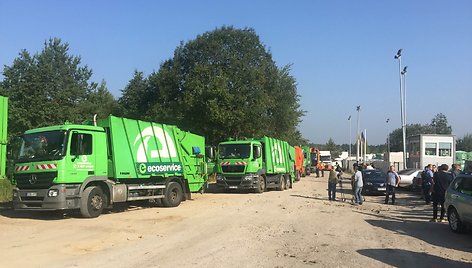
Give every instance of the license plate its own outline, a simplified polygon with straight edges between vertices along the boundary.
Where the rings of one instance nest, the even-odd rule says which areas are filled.
[[[37,194],[36,192],[28,192],[27,191],[26,196],[30,197],[34,197],[38,195]]]
[[[378,191],[385,191],[387,189],[385,188],[378,188]]]
[[[237,186],[229,186],[229,189],[237,189]]]

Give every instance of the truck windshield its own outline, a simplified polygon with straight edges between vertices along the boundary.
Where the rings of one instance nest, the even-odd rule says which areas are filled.
[[[54,160],[61,159],[64,154],[66,131],[49,131],[43,132],[22,135],[22,143],[19,152],[17,162],[34,162],[41,161]]]
[[[331,157],[329,156],[320,156],[320,160],[324,162],[329,161],[331,161]]]
[[[250,144],[225,144],[219,146],[219,155],[221,159],[242,159],[249,158],[250,156],[251,148]]]

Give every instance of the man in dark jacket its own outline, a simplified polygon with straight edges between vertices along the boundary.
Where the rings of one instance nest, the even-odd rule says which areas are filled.
[[[445,209],[444,206],[445,198],[445,194],[446,190],[453,179],[451,174],[447,172],[449,168],[447,164],[444,164],[439,167],[439,171],[434,174],[433,181],[433,192],[432,196],[433,200],[433,217],[432,222],[437,222],[438,204],[441,206],[441,212],[439,222],[443,222],[444,220]]]

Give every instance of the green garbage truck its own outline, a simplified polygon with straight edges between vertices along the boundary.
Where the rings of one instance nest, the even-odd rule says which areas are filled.
[[[157,200],[167,207],[176,207],[184,200],[189,199],[192,192],[199,191],[207,179],[205,157],[205,137],[181,130],[175,126],[110,116],[102,120],[94,120],[88,124],[68,124],[39,128],[26,131],[22,137],[22,142],[15,165],[14,176],[16,187],[13,192],[13,205],[16,210],[79,210],[84,217],[90,218],[99,216],[105,208],[111,208],[114,203],[141,200]]]
[[[217,160],[217,186],[226,190],[253,190],[259,194],[270,188],[274,188],[281,191],[291,187],[295,178],[295,149],[286,142],[276,139],[268,137],[264,137],[260,139],[231,140],[220,143],[218,147]]]
[[[7,139],[7,126],[8,112],[7,114],[8,108],[8,98],[1,96],[0,97],[0,151],[0,179],[5,179],[6,161]]]

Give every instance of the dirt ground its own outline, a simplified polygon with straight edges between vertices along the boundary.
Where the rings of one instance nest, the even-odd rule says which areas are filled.
[[[146,207],[132,206],[123,211],[116,210],[95,219],[84,219],[74,215],[60,215],[49,213],[16,212],[6,209],[0,210],[0,267],[217,267],[382,267],[386,266],[407,267],[472,267],[472,234],[453,234],[446,223],[430,223],[431,207],[423,204],[418,195],[403,191],[397,195],[397,205],[383,205],[381,196],[368,196],[362,206],[354,206],[347,202],[331,202],[327,200],[326,178],[316,178],[312,175],[296,183],[292,189],[280,192],[272,191],[261,194],[217,193],[193,194],[193,200],[184,202],[177,208]],[[350,200],[350,185],[345,181],[346,198]],[[337,199],[341,197],[338,187]]]

